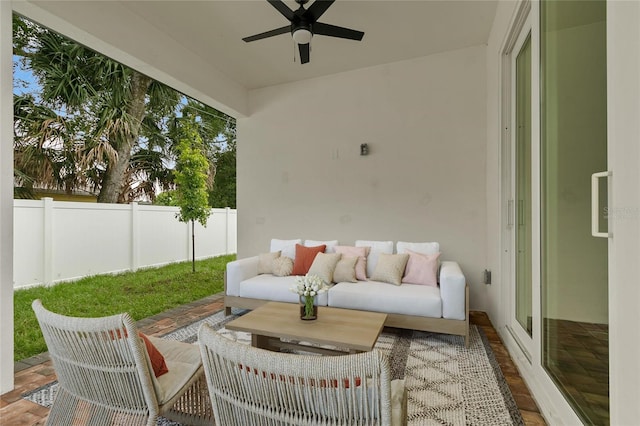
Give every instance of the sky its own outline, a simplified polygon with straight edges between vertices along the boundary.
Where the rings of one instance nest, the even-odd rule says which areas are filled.
[[[30,69],[24,68],[18,56],[13,55],[13,65],[14,63],[13,76],[14,80],[13,85],[13,93],[19,95],[27,93],[32,93],[36,96],[39,91],[35,76],[33,74]]]

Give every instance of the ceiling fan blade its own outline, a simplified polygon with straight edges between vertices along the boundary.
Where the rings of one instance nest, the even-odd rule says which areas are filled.
[[[364,35],[364,32],[342,27],[316,22],[313,26],[313,33],[317,35],[322,35],[341,38],[354,40],[361,41]]]
[[[286,18],[290,21],[292,21],[294,16],[294,12],[281,0],[266,0]]]
[[[291,27],[288,25],[283,27],[258,34],[241,39],[246,42],[250,42],[270,37],[282,34],[288,33],[291,31]]]
[[[301,64],[303,64],[308,63],[310,59],[310,45],[308,44],[300,44],[298,45],[299,49]]]
[[[305,11],[304,15],[308,18],[313,22],[317,21],[326,11],[334,2],[336,0],[315,0],[313,4]]]

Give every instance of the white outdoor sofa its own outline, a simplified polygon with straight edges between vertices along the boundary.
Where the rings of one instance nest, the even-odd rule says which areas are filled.
[[[382,312],[388,315],[384,326],[459,335],[464,337],[466,347],[469,343],[469,291],[465,277],[456,261],[441,261],[438,275],[438,287],[402,283],[398,285],[375,281],[342,282],[334,284],[327,292],[318,295],[317,305],[360,310]],[[230,316],[231,308],[254,309],[269,301],[299,303],[299,296],[289,290],[295,282],[295,276],[276,276],[272,274],[258,274],[259,256],[252,256],[227,263],[225,278],[225,313]],[[380,253],[394,254],[394,244],[390,241],[376,241],[358,240],[354,245],[371,247],[367,260],[367,277],[375,269]],[[295,250],[291,247],[285,247],[282,243],[302,244],[302,240],[275,240],[271,242],[271,252],[282,250],[282,255],[295,256]],[[303,245],[310,246],[326,244],[328,253],[337,241],[306,240]],[[419,247],[419,244],[434,244],[439,249],[438,243],[414,243],[398,242],[397,247]]]

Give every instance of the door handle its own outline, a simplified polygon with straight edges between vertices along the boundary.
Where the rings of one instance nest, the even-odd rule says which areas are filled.
[[[507,226],[511,228],[514,224],[514,200],[510,199],[509,201],[508,199],[507,210]]]
[[[607,178],[612,175],[612,171],[605,171],[592,174],[591,181],[591,232],[594,237],[608,238],[613,236],[611,232],[599,232],[599,178]]]

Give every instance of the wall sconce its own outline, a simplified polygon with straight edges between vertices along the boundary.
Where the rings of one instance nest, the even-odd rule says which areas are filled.
[[[368,155],[369,153],[369,148],[367,143],[364,143],[360,145],[360,155],[363,156]]]

